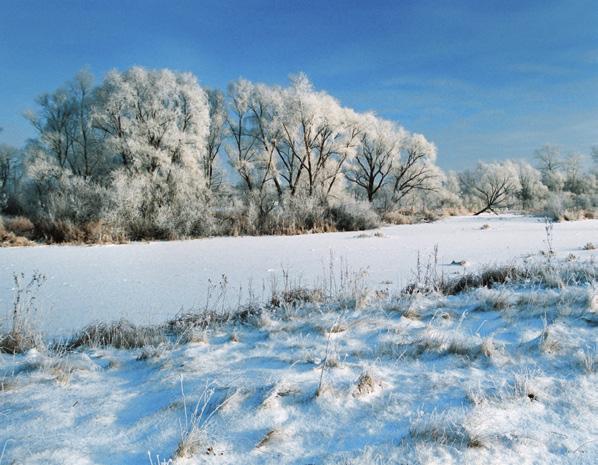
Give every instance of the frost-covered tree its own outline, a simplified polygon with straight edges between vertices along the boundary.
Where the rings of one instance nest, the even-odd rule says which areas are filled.
[[[92,110],[95,104],[95,91],[93,85],[93,78],[88,71],[80,71],[74,79],[54,92],[41,95],[37,100],[39,110],[35,112],[31,111],[25,114],[39,134],[35,142],[39,149],[38,154],[49,158],[62,170],[68,170],[71,174],[88,178],[99,177],[106,172],[108,163],[103,135],[92,126]]]
[[[565,180],[562,172],[561,171],[562,164],[560,148],[552,145],[544,145],[544,146],[536,150],[534,154],[539,169],[542,174],[542,182],[550,191],[559,192],[563,189]]]
[[[256,191],[260,192],[264,190],[271,174],[271,165],[264,160],[263,153],[258,136],[258,132],[256,128],[256,120],[255,111],[260,105],[255,84],[243,79],[239,79],[228,86],[229,108],[227,123],[229,140],[226,146],[226,152],[230,163],[240,178],[243,188],[250,192]]]
[[[93,124],[105,133],[107,146],[110,151],[119,157],[123,166],[131,173],[151,173],[174,164],[191,168],[197,168],[204,154],[207,139],[210,129],[209,108],[207,96],[198,84],[196,79],[191,73],[175,73],[169,70],[149,70],[139,67],[135,67],[123,72],[115,71],[110,72],[98,90],[98,100],[93,117]]]
[[[405,142],[401,151],[399,162],[393,170],[392,177],[392,188],[393,198],[395,202],[399,202],[408,195],[414,191],[429,191],[437,189],[437,184],[440,174],[439,170],[435,163],[437,152],[436,146],[430,142],[421,134],[411,134]]]
[[[479,209],[473,214],[476,216],[488,211],[497,214],[496,209],[508,206],[512,201],[514,196],[519,189],[517,172],[514,169],[513,164],[508,162],[502,163],[484,163],[480,162],[475,170],[468,170],[460,174],[460,179],[462,190],[465,194],[470,196],[477,200]]]
[[[112,206],[106,213],[107,221],[115,227],[117,231],[132,239],[156,238],[167,239],[194,236],[205,236],[212,232],[212,215],[209,209],[209,193],[200,177],[198,182],[197,173],[180,166],[173,166],[168,177],[157,179],[157,173],[149,173],[132,176],[125,170],[119,170],[114,175],[111,196]]]
[[[584,158],[582,154],[572,153],[567,156],[564,164],[565,172],[564,189],[575,194],[581,194],[585,192],[589,181],[584,172],[583,174]]]
[[[27,174],[25,205],[36,225],[45,224],[48,230],[83,228],[92,223],[113,228],[128,238],[193,236],[216,232],[270,232],[361,228],[378,220],[371,203],[380,197],[376,204],[418,201],[427,207],[438,204],[438,196],[426,195],[439,187],[442,176],[435,163],[436,148],[421,135],[409,134],[397,124],[346,108],[327,93],[315,90],[305,75],[294,76],[286,87],[257,84],[241,79],[230,84],[226,95],[218,90],[203,91],[192,74],[136,67],[123,71],[113,71],[95,88],[90,75],[84,72],[58,90],[40,97],[38,111],[28,115],[39,135],[26,146]],[[228,159],[233,169],[229,174],[220,168],[220,159]],[[212,214],[221,218],[218,226],[211,222]],[[356,192],[369,202],[354,200]],[[2,162],[2,174],[8,165]]]
[[[189,235],[201,229],[193,212],[204,212],[208,199],[207,188],[214,179],[213,163],[210,182],[204,179],[207,158],[215,155],[207,152],[210,130],[210,108],[207,95],[191,73],[175,73],[169,70],[152,70],[136,67],[123,72],[111,71],[98,90],[98,98],[93,117],[94,125],[106,135],[106,148],[119,160],[122,168],[114,174],[114,203],[120,216],[108,215],[111,221],[133,237],[173,237]]]
[[[301,189],[309,196],[317,195],[326,199],[341,180],[343,165],[353,156],[359,139],[360,131],[357,115],[351,110],[341,107],[337,100],[325,93],[316,91],[305,75],[301,74],[292,78],[291,85],[283,91],[275,117],[280,125],[280,138],[276,144],[279,156],[278,171],[287,184],[293,196]]]
[[[542,182],[542,174],[527,162],[522,161],[516,162],[505,162],[512,164],[511,168],[517,175],[517,185],[518,189],[516,195],[520,202],[523,209],[529,209],[534,208],[537,204],[545,199],[548,193],[548,189]]]
[[[21,153],[17,148],[4,144],[0,144],[0,211],[10,207],[14,202],[18,193],[20,181],[22,176],[21,157]]]
[[[37,136],[28,143],[24,151],[26,182],[23,182],[23,198],[22,207],[35,221],[46,226],[63,221],[78,223],[97,220],[107,197],[104,187],[110,182],[107,176],[111,168],[110,157],[106,147],[104,135],[92,125],[92,113],[97,101],[92,75],[85,71],[81,71],[70,81],[55,91],[41,96],[37,99],[38,110],[28,112],[26,116],[37,131]],[[104,195],[92,195],[99,191]]]
[[[381,189],[390,181],[392,171],[400,159],[400,152],[407,139],[407,135],[404,129],[395,123],[381,119],[370,113],[360,116],[361,135],[354,156],[345,173],[346,178],[365,194],[368,201],[372,202]]]
[[[208,188],[213,189],[217,189],[222,184],[223,176],[218,166],[218,156],[220,154],[225,135],[225,126],[227,117],[225,103],[225,98],[223,92],[219,90],[208,90],[207,93],[209,108],[209,132],[206,144],[205,153],[201,161],[201,165]]]
[[[539,169],[543,172],[552,172],[556,171],[560,168],[561,164],[561,155],[560,150],[558,147],[551,145],[545,145],[535,151],[534,156],[537,161],[539,165]]]

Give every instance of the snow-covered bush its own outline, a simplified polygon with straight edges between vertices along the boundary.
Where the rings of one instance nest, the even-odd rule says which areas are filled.
[[[316,197],[301,193],[297,195],[291,195],[287,194],[283,196],[280,202],[278,202],[272,216],[272,232],[281,231],[291,233],[296,233],[304,231],[323,230],[329,227],[326,217],[326,204],[323,200]]]
[[[361,230],[372,229],[378,227],[380,223],[380,219],[378,215],[372,207],[370,203],[365,201],[345,200],[345,201],[334,204],[329,207],[329,214],[336,228],[342,231]]]
[[[204,183],[200,181],[201,177],[200,173],[193,173],[181,168],[172,167],[167,176],[160,172],[132,175],[123,169],[115,173],[112,188],[112,208],[105,213],[107,221],[126,236],[133,239],[154,238],[169,239],[193,236],[209,235],[212,230],[212,215],[208,208],[209,192]]]

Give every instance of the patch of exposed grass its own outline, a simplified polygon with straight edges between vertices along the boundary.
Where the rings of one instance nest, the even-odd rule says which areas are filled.
[[[449,412],[437,413],[435,412],[429,415],[419,414],[411,423],[409,433],[412,440],[416,442],[432,443],[459,448],[474,448],[483,447],[484,444],[481,437],[473,433],[467,429],[455,419],[451,419]]]
[[[365,396],[374,392],[380,384],[373,376],[370,372],[366,371],[361,374],[357,380],[353,394],[355,398]]]
[[[63,345],[66,350],[71,350],[83,347],[113,347],[119,349],[134,349],[149,346],[158,346],[167,342],[166,336],[163,330],[158,327],[137,326],[125,320],[111,323],[98,323],[87,326]]]

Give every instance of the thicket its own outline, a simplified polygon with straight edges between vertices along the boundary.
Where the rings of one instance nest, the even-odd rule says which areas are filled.
[[[495,212],[507,208],[546,215],[556,220],[593,216],[598,204],[598,148],[593,149],[591,162],[576,154],[563,157],[555,147],[546,146],[536,152],[537,168],[522,160],[480,164],[472,170],[444,173],[436,164],[437,148],[424,137],[371,113],[359,113],[343,106],[327,93],[315,90],[305,75],[294,76],[286,87],[262,85],[240,79],[230,84],[226,91],[202,88],[192,74],[135,67],[123,72],[112,71],[97,86],[89,73],[82,72],[62,87],[37,99],[37,110],[26,114],[37,133],[22,149],[0,145],[0,236],[1,243],[22,244],[28,239],[52,242],[79,241],[93,242],[248,234],[293,234],[298,232],[369,229],[383,221],[401,223],[434,219],[445,214]]]

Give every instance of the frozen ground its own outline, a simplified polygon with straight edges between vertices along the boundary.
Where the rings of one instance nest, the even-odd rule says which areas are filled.
[[[367,269],[369,286],[400,288],[410,280],[419,254],[425,261],[437,244],[439,260],[447,274],[463,272],[463,268],[449,263],[464,260],[471,266],[520,260],[547,248],[543,220],[513,216],[454,217],[435,223],[381,228],[382,238],[370,233],[340,233],[279,237],[254,237],[220,238],[171,242],[136,243],[128,245],[83,247],[79,246],[48,246],[0,249],[0,313],[10,306],[13,273],[39,271],[47,277],[40,299],[42,327],[50,334],[63,334],[96,320],[108,321],[124,317],[137,323],[158,323],[181,310],[204,307],[209,289],[214,289],[225,274],[227,282],[227,298],[231,303],[237,302],[240,288],[245,301],[250,288],[257,297],[268,294],[273,277],[282,282],[282,269],[287,270],[292,278],[310,284],[327,274],[331,253],[339,260],[344,259],[351,270]],[[596,253],[579,249],[590,240],[598,244],[598,219],[554,224],[554,249],[560,257],[572,253],[582,258]]]
[[[219,464],[516,464],[595,464],[598,456],[598,296],[596,263],[553,262],[538,271],[488,287],[393,295],[365,291],[358,281],[347,280],[336,287],[335,298],[320,302],[321,294],[293,291],[274,305],[259,307],[229,322],[207,324],[202,316],[180,322],[184,331],[160,346],[121,350],[103,344],[62,353],[32,351],[18,356],[0,355],[0,449],[0,464]],[[473,224],[459,221],[468,235]],[[312,303],[293,301],[295,295]],[[424,273],[420,281],[425,284],[430,274]]]

